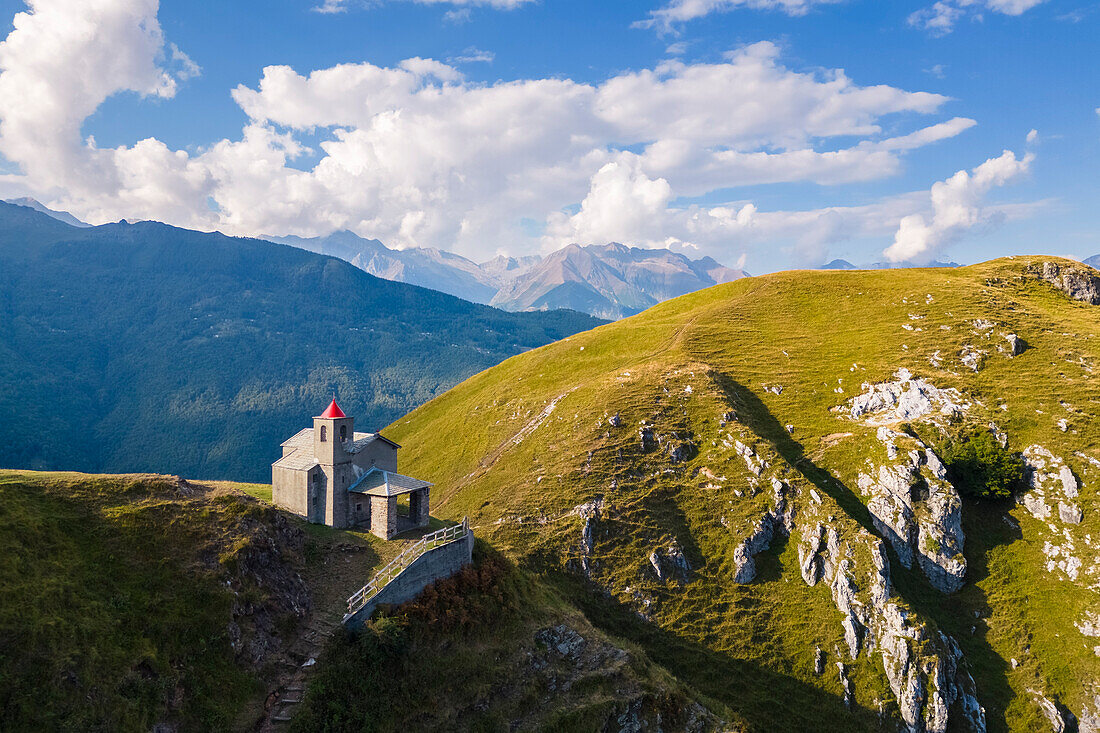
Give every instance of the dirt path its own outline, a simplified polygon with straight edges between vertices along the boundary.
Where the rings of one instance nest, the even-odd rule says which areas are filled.
[[[451,498],[477,478],[485,474],[510,447],[521,444],[523,440],[536,430],[553,412],[560,401],[579,387],[579,384],[552,399],[542,410],[515,433],[501,442],[498,446],[485,455],[479,462],[479,466],[450,489],[446,496],[437,505],[442,507]]]

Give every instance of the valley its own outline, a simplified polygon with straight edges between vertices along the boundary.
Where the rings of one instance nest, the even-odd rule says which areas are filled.
[[[355,404],[365,427],[377,429],[424,401],[505,358],[601,323],[577,312],[508,313],[426,289],[376,278],[341,260],[263,241],[196,232],[151,222],[76,228],[24,206],[0,204],[0,382],[12,388],[0,390],[0,467],[103,472],[159,472],[211,479],[268,481],[281,439],[298,424],[302,403],[326,401],[334,392]]]

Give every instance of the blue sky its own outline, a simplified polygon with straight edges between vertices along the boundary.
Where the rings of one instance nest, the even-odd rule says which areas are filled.
[[[477,259],[550,250],[569,241],[669,246],[758,272],[815,264],[828,258],[978,261],[1003,254],[1039,252],[1086,257],[1100,252],[1097,169],[1100,158],[1100,2],[1061,0],[950,0],[946,3],[857,0],[664,0],[640,2],[525,0],[348,2],[341,12],[317,13],[309,0],[213,3],[136,0],[36,0],[32,5],[0,0],[7,41],[0,48],[0,196],[30,194],[94,222],[141,217],[238,234],[319,234],[346,227],[396,246],[437,246]],[[918,144],[886,143],[942,123],[953,127]],[[662,11],[674,19],[665,27],[638,27]],[[33,16],[14,33],[11,19],[20,11]],[[326,81],[310,82],[309,73],[336,67]],[[265,77],[265,68],[286,65],[295,72]],[[438,66],[400,64],[409,58],[433,59]],[[852,160],[842,166],[828,155],[837,151]]]

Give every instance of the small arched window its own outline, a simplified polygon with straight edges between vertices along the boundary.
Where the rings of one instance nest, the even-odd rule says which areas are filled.
[[[327,426],[321,425],[320,442],[327,442]]]
[[[347,425],[340,425],[340,437],[341,441],[347,441]]]

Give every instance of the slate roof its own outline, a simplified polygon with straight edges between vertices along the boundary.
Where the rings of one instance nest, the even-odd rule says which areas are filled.
[[[380,435],[375,433],[362,433],[356,432],[352,441],[345,448],[348,453],[354,454],[359,452],[369,444],[374,441],[380,439],[397,447],[399,446]]]
[[[433,483],[373,467],[348,488],[349,492],[388,497],[403,494],[433,486]]]
[[[314,428],[304,428],[280,445],[284,448],[294,448],[292,452],[276,461],[273,466],[298,470],[308,470],[319,464],[313,453],[314,438],[313,434]],[[380,434],[355,432],[352,440],[346,445],[345,450],[350,454],[357,454],[375,440],[381,440],[397,448],[401,447]]]
[[[284,468],[302,471],[307,471],[319,465],[313,454],[312,447],[304,449],[300,448],[274,462],[273,467]]]
[[[281,444],[281,447],[308,447],[312,453],[313,437],[313,428],[304,428],[293,436]]]

